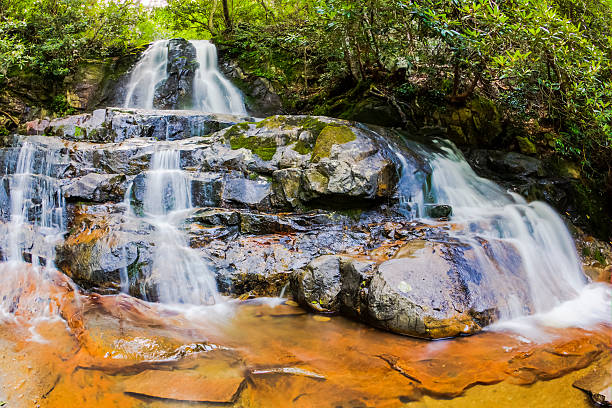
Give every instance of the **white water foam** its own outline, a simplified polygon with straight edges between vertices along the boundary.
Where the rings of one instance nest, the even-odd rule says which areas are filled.
[[[180,169],[180,151],[161,148],[153,154],[149,170],[146,174],[144,204],[144,217],[155,229],[153,240],[155,244],[154,251],[153,269],[151,279],[155,282],[159,300],[164,303],[173,304],[208,305],[217,303],[221,298],[217,290],[214,276],[198,252],[190,246],[186,235],[181,231],[180,226],[192,209],[190,180],[185,172]]]
[[[432,172],[430,185],[423,185],[423,201],[410,203],[419,206],[417,213],[424,214],[426,204],[449,204],[452,208],[451,222],[463,226],[450,232],[451,236],[472,247],[488,285],[503,294],[504,304],[499,305],[500,321],[490,328],[494,330],[516,330],[536,336],[536,327],[591,327],[601,324],[612,324],[612,290],[608,284],[587,284],[571,235],[559,215],[548,205],[542,202],[527,202],[517,194],[508,192],[493,182],[476,175],[459,150],[450,141],[436,140],[439,150],[427,153]],[[523,269],[527,280],[520,285],[527,285],[528,306],[515,294],[525,290],[515,286],[517,281],[503,278],[511,275],[519,268]],[[504,254],[511,248],[518,254],[520,262]],[[489,250],[485,251],[482,245],[483,240],[487,241]],[[436,221],[424,220],[431,223]]]
[[[162,81],[167,78],[168,40],[156,41],[150,45],[132,71],[128,84],[124,107],[152,109],[156,86]]]

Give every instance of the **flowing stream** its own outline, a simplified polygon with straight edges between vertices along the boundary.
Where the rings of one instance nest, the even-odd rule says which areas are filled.
[[[24,326],[30,327],[31,340],[46,341],[36,333],[36,326],[42,322],[58,319],[51,296],[52,286],[50,275],[57,271],[55,267],[55,247],[63,238],[65,231],[65,205],[60,182],[54,175],[63,162],[61,154],[56,150],[48,146],[42,146],[25,141],[19,150],[14,172],[10,177],[10,219],[3,234],[2,244],[3,262],[0,262],[0,286],[2,290],[2,297],[0,301],[0,314],[9,319],[19,319]],[[17,310],[21,311],[19,317],[13,313]]]

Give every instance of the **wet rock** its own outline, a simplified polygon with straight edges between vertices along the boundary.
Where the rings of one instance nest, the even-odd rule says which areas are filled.
[[[609,357],[607,359],[599,362],[584,376],[573,383],[573,386],[587,393],[595,405],[603,407],[612,407],[612,378],[611,374],[612,370],[612,364]]]
[[[322,256],[312,261],[304,270],[293,275],[292,278],[293,289],[299,303],[306,307],[318,312],[338,312],[340,309],[340,303],[338,297],[342,288],[340,270],[340,260],[338,256]]]
[[[167,78],[161,81],[156,87],[153,102],[153,106],[157,109],[187,109],[192,107],[192,90],[196,71],[199,66],[196,55],[196,50],[193,44],[183,39],[173,39],[168,41],[168,52],[166,72],[167,72]]]
[[[256,180],[252,180],[241,178],[230,178],[225,180],[225,183],[222,197],[225,202],[229,202],[239,206],[257,208],[270,208],[270,197],[272,193],[272,184],[266,181]]]
[[[576,246],[577,250],[582,262],[585,275],[592,281],[601,282],[612,282],[612,245],[606,242],[599,240],[583,231],[577,227],[570,227]]]
[[[426,212],[429,217],[434,218],[447,218],[451,216],[452,212],[452,207],[448,205],[445,205],[440,204],[436,205],[432,205],[426,206]]]
[[[358,317],[365,314],[367,307],[367,297],[370,284],[373,275],[376,268],[376,262],[369,260],[362,260],[343,257],[341,261],[342,287],[340,295],[341,310],[346,314],[353,317]]]
[[[218,209],[200,209],[188,218],[188,222],[195,222],[207,227],[222,226],[238,226],[241,221],[241,213],[238,211]]]
[[[213,367],[222,370],[216,367],[220,364],[211,364],[210,373],[204,373],[194,370],[147,370],[127,379],[124,384],[125,392],[131,394],[159,398],[167,400],[221,404],[226,404],[234,402],[238,398],[244,379],[236,369],[228,365],[221,375],[212,371]],[[173,385],[169,387],[159,387],[164,383]],[[234,374],[228,376],[228,371]]]
[[[119,291],[121,282],[121,274],[126,274],[129,281],[124,282],[134,296],[145,297],[143,289],[138,286],[138,281],[149,273],[152,262],[152,250],[150,242],[146,238],[152,227],[145,224],[132,223],[114,209],[104,206],[97,206],[85,207],[77,206],[71,225],[73,231],[56,249],[56,264],[60,269],[83,287],[103,293],[115,293]]]
[[[9,177],[5,176],[0,178],[0,221],[8,222],[10,217],[10,182]]]
[[[198,207],[219,206],[222,200],[223,178],[222,174],[216,173],[202,172],[193,176],[191,180],[192,205]]]
[[[516,288],[516,302],[526,307],[530,305],[529,294],[520,282],[525,278],[520,272],[520,266],[509,276],[489,265],[483,265],[475,259],[474,249],[460,244],[444,244],[417,240],[411,242],[401,249],[392,259],[381,264],[372,279],[368,294],[368,307],[366,319],[375,325],[398,333],[427,338],[442,338],[475,333],[497,318],[499,309],[513,300],[494,297],[494,287],[501,281],[491,280],[496,274],[510,287]],[[512,254],[512,247],[504,247]]]
[[[527,156],[523,154],[514,152],[506,152],[491,150],[473,150],[470,155],[470,160],[479,168],[488,168],[496,172],[517,176],[534,176],[543,177],[546,171],[543,162],[536,158]]]
[[[174,110],[170,111],[135,109],[108,108],[96,110],[93,114],[76,115],[50,121],[47,125],[45,121],[35,121],[30,124],[31,132],[39,134],[42,129],[45,134],[58,136],[68,140],[79,141],[104,142],[119,142],[131,138],[146,137],[161,140],[175,140],[206,135],[248,119],[230,115],[201,113],[202,112]]]
[[[70,183],[66,185],[63,191],[65,198],[69,200],[81,200],[101,203],[108,202],[118,202],[122,201],[127,189],[126,177],[122,175],[88,173],[87,175],[73,179]]]
[[[375,263],[371,261],[363,261],[346,256],[326,255],[315,259],[304,268],[293,273],[291,279],[294,296],[301,305],[315,312],[338,312],[343,311],[352,316],[360,316],[366,300],[365,296]]]

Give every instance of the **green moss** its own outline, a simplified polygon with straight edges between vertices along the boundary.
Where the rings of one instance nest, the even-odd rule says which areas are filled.
[[[260,157],[261,159],[266,161],[271,160],[275,153],[277,148],[276,141],[273,139],[266,139],[253,136],[246,136],[243,132],[249,129],[249,123],[242,123],[233,126],[228,129],[225,135],[229,138],[230,145],[232,150],[244,148],[249,150]]]
[[[74,133],[74,138],[76,138],[78,139],[83,137],[84,136],[84,132],[82,128],[78,126],[75,126]]]
[[[533,154],[537,153],[535,145],[526,137],[517,136],[516,139],[519,145],[519,147],[520,151],[524,154]]]
[[[240,123],[232,126],[228,128],[225,134],[225,136],[231,139],[233,137],[244,135],[244,132],[248,130],[249,128],[249,124],[245,122],[246,123]]]
[[[329,157],[333,145],[347,143],[356,139],[354,132],[347,126],[343,125],[327,125],[320,133],[316,141],[313,151],[313,160],[317,160],[324,157]]]
[[[313,148],[312,146],[301,140],[298,140],[294,146],[293,145],[293,150],[302,155],[310,154],[312,152]]]
[[[285,117],[281,115],[277,115],[275,116],[269,117],[257,123],[256,127],[259,128],[267,127],[268,128],[280,128],[288,125],[291,126]]]

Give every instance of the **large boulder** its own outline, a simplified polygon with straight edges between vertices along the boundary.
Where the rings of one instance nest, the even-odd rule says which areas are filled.
[[[420,226],[408,235],[422,234],[419,239],[412,239],[397,247],[398,241],[390,245],[377,241],[383,245],[371,252],[368,258],[345,255],[326,255],[313,259],[308,265],[293,272],[291,278],[293,294],[297,301],[312,312],[325,313],[343,313],[389,331],[416,337],[434,339],[477,333],[484,327],[500,318],[517,311],[517,307],[527,314],[532,308],[529,290],[524,283],[526,277],[513,247],[503,242],[482,242],[482,246],[473,246],[451,241],[442,228],[424,232]],[[380,249],[392,249],[391,254],[384,254]],[[512,296],[507,296],[506,288],[512,288]]]
[[[440,338],[476,333],[489,324],[519,307],[523,308],[523,312],[529,312],[531,307],[530,294],[524,282],[526,278],[515,249],[507,243],[498,243],[481,242],[482,247],[453,242],[446,243],[417,240],[408,243],[395,254],[393,258],[380,264],[369,286],[367,314],[364,318],[374,325],[397,333],[426,338]],[[507,252],[495,258],[495,245]],[[511,297],[504,296],[508,287],[514,289]],[[491,252],[485,255],[482,250]]]
[[[196,72],[199,66],[194,45],[183,39],[173,39],[168,41],[168,61],[166,71],[168,76],[156,86],[153,102],[153,106],[157,109],[187,109],[192,107],[192,96],[193,84]]]

